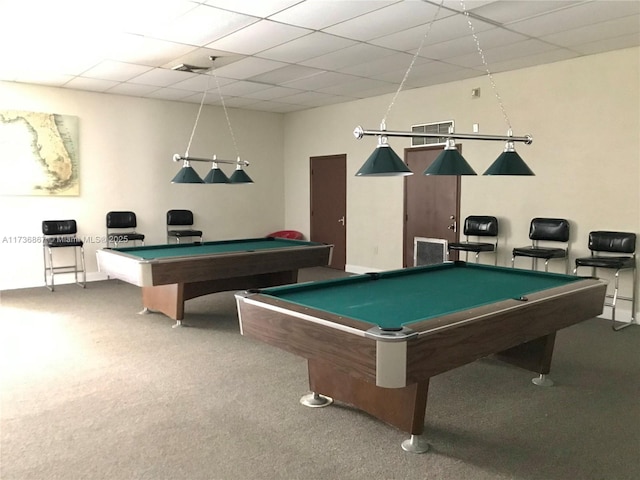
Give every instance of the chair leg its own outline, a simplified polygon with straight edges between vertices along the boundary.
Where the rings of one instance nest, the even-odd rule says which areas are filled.
[[[54,290],[54,276],[53,265],[52,252],[50,247],[43,246],[44,273],[44,280],[46,288],[53,292]],[[51,284],[50,286],[47,277],[48,271],[51,278]]]
[[[615,312],[616,310],[616,304],[619,297],[619,276],[620,270],[617,270],[615,274],[615,286],[611,305],[612,311],[612,328],[614,331],[618,331],[628,327],[634,323],[635,317],[635,268],[633,272],[634,277],[632,282],[632,286],[633,290],[631,298],[632,308],[631,318],[628,323],[618,322],[620,324],[616,326]]]
[[[83,288],[86,288],[86,270],[84,258],[84,251],[83,247],[77,247],[74,251],[74,255],[75,265],[74,269],[75,279],[75,283]],[[77,248],[81,249],[80,250],[80,258],[82,270],[81,269],[82,275],[82,283],[78,283],[78,275],[77,254]]]

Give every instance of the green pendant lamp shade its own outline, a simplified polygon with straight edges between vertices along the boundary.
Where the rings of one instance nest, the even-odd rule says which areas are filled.
[[[484,173],[484,175],[516,175],[531,176],[535,175],[515,150],[513,142],[507,142],[505,150],[492,164]]]
[[[467,162],[457,149],[453,140],[449,139],[445,148],[428,168],[424,171],[424,175],[478,175]]]
[[[385,137],[379,137],[379,142],[376,148],[356,174],[356,176],[403,176],[412,175],[413,173],[402,160],[391,148],[388,144]]]
[[[196,171],[190,165],[188,161],[184,161],[183,166],[170,183],[204,183],[203,181]]]
[[[245,183],[253,183],[253,181],[243,169],[239,164],[236,169],[230,178],[230,183],[234,184]]]
[[[221,184],[230,183],[229,177],[219,168],[215,162],[214,162],[210,170],[207,175],[204,179],[204,183],[211,184]]]

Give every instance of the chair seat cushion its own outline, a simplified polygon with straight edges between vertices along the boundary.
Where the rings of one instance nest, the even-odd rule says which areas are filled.
[[[44,244],[49,247],[53,248],[62,247],[83,247],[83,241],[77,238],[73,237],[53,237],[51,238],[47,238],[44,240]]]
[[[180,237],[188,237],[197,236],[201,237],[203,233],[202,231],[196,230],[171,230],[167,232],[169,236]]]
[[[495,245],[491,243],[477,242],[461,242],[459,243],[450,243],[448,246],[449,250],[460,251],[483,252],[493,252],[495,249]]]
[[[126,234],[122,234],[122,241],[144,241],[145,236],[144,234],[136,233],[124,233]]]
[[[119,243],[131,241],[144,241],[146,235],[139,233],[125,232],[123,233],[119,233],[117,234],[113,233],[109,234],[109,238],[111,242],[115,242]]]
[[[635,266],[635,260],[633,257],[623,256],[616,257],[610,256],[607,257],[597,256],[580,258],[575,259],[576,267],[583,266],[601,268],[619,269],[634,268]]]
[[[563,258],[567,256],[566,250],[558,248],[534,247],[530,246],[528,247],[521,247],[513,249],[513,256],[523,256],[528,257],[549,259],[554,258]]]

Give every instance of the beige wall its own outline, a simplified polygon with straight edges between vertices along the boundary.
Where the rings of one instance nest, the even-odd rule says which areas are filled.
[[[205,232],[205,240],[261,236],[283,227],[284,204],[282,115],[229,109],[229,114],[241,157],[252,162],[247,171],[256,183],[249,185],[176,185],[169,183],[181,166],[171,160],[174,153],[184,154],[196,117],[198,105],[0,82],[0,108],[73,115],[79,117],[81,195],[74,197],[0,196],[0,289],[43,285],[41,245],[11,242],[13,236],[32,238],[41,236],[41,220],[75,218],[82,237],[105,236],[105,212],[112,210],[134,210],[138,215],[139,230],[147,235],[147,244],[165,243],[165,212],[172,208],[187,208],[194,211],[197,226]],[[237,156],[221,108],[204,106],[189,154],[193,156],[209,158],[215,153],[220,158],[233,160]],[[94,252],[104,244],[87,241],[85,246],[89,279],[99,279]],[[204,176],[211,167],[203,162],[193,166]],[[219,165],[230,175],[233,165]]]

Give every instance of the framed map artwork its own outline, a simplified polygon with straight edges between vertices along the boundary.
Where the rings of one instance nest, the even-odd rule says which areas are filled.
[[[0,110],[0,163],[2,174],[0,178],[0,195],[78,196],[80,192],[79,177],[78,142],[78,117],[74,116],[13,110]]]

